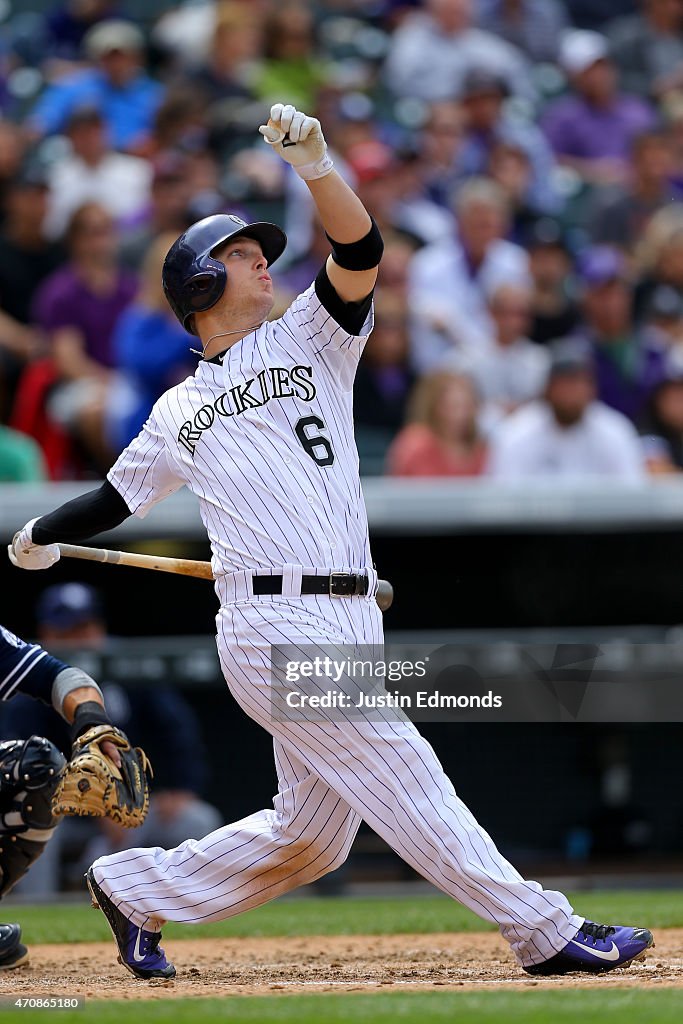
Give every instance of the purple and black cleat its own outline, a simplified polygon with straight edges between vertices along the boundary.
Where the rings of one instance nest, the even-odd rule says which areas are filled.
[[[21,928],[17,923],[11,924],[0,924],[0,970],[16,968],[26,963],[29,957],[27,947],[21,943]]]
[[[601,925],[586,920],[573,939],[559,952],[548,960],[523,968],[528,973],[534,975],[558,975],[575,972],[603,973],[621,967],[628,967],[633,961],[642,958],[647,950],[654,946],[654,940],[651,932],[644,928]]]
[[[176,976],[176,968],[167,961],[163,950],[159,945],[162,933],[145,930],[131,923],[106,895],[96,881],[91,866],[86,873],[86,879],[94,907],[101,909],[107,919],[119,951],[118,961],[137,978],[147,980],[157,978],[170,979]]]

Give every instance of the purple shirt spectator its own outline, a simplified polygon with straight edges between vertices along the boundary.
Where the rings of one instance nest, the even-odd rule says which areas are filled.
[[[654,127],[656,122],[655,113],[645,101],[619,91],[617,71],[609,58],[608,43],[605,37],[596,32],[572,30],[564,35],[560,48],[560,63],[568,78],[572,92],[549,106],[542,119],[542,126],[556,154],[575,167],[588,184],[610,184],[628,179],[630,150],[634,137]]]
[[[592,344],[598,396],[601,401],[625,415],[633,422],[637,422],[642,415],[652,392],[663,379],[665,370],[665,351],[639,332],[616,343],[620,347],[619,355],[626,354],[630,363],[629,371],[624,372],[623,361],[616,358],[615,342],[603,343],[587,335]]]
[[[582,302],[585,325],[578,333],[590,346],[592,352],[598,399],[636,422],[642,415],[651,393],[663,378],[666,368],[665,349],[651,335],[635,326],[633,319],[633,290],[628,280],[625,258],[619,251],[605,246],[596,246],[584,252],[579,262],[579,272],[583,289]]]
[[[556,154],[586,159],[598,159],[612,157],[623,160],[628,157],[632,141],[637,135],[654,127],[656,122],[655,114],[649,106],[637,97],[618,95],[608,107],[601,108],[591,105],[581,96],[572,95],[562,98],[548,108],[542,120],[542,126]]]
[[[103,366],[112,367],[116,364],[111,342],[113,332],[119,318],[136,293],[137,283],[135,276],[127,271],[120,271],[114,289],[108,294],[94,294],[78,276],[72,267],[67,266],[57,271],[46,280],[37,294],[34,313],[36,321],[49,335],[63,327],[74,327],[82,333],[87,354]]]

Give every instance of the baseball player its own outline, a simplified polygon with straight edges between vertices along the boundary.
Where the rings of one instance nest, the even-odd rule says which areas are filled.
[[[456,794],[431,748],[409,720],[275,721],[271,711],[271,644],[382,644],[382,625],[353,435],[352,390],[358,360],[372,327],[372,295],[382,251],[381,234],[358,198],[333,168],[319,122],[288,105],[275,104],[260,134],[307,184],[332,248],[312,285],[297,297],[279,320],[266,321],[274,300],[269,269],[285,248],[286,238],[278,226],[219,215],[195,223],[168,250],[162,280],[171,308],[196,341],[200,361],[195,374],[160,397],[140,435],[121,453],[101,487],[26,525],[14,538],[9,557],[21,568],[46,569],[60,556],[57,542],[79,540],[148,510],[184,484],[196,495],[210,542],[218,598],[217,645],[227,685],[243,710],[272,734],[279,790],[271,807],[169,851],[159,848],[127,850],[98,859],[86,873],[93,900],[108,917],[123,965],[139,978],[172,977],[175,972],[158,943],[165,920],[193,923],[221,920],[264,903],[339,866],[345,860],[362,818],[426,879],[488,921],[496,922],[525,971],[540,974],[607,970],[628,964],[653,944],[647,929],[596,924],[576,915],[565,896],[524,879],[503,856]]]
[[[68,772],[65,758],[51,741],[33,734],[29,739],[0,741],[0,898],[9,892],[42,853],[59,821],[53,812],[53,804]],[[0,624],[0,700],[6,701],[21,693],[52,706],[71,726],[71,741],[79,745],[92,729],[125,735],[111,728],[100,689],[96,682],[82,670],[68,665],[51,656],[40,645],[27,643]],[[28,951],[21,941],[21,930],[19,924],[0,924],[0,969],[16,968],[28,960]],[[121,753],[111,740],[102,740],[102,752],[120,770],[122,763]]]

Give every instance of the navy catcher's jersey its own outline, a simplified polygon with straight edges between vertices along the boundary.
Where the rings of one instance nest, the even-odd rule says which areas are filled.
[[[17,693],[23,693],[51,705],[52,684],[57,675],[68,666],[51,656],[39,645],[27,643],[0,624],[0,700],[7,701]]]

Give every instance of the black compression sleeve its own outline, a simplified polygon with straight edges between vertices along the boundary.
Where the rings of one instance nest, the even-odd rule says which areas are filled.
[[[341,299],[331,282],[327,273],[324,263],[315,280],[315,289],[318,299],[337,324],[341,326],[343,330],[352,335],[359,334],[371,308],[373,292],[358,302],[346,302]]]
[[[331,244],[333,260],[342,268],[353,271],[364,271],[377,267],[381,261],[384,245],[382,237],[375,220],[371,217],[371,228],[363,238],[350,243],[341,243],[335,240],[326,232],[326,236]]]
[[[32,539],[36,544],[45,545],[62,541],[68,542],[81,540],[117,526],[132,514],[124,500],[111,483],[105,481],[99,489],[91,491],[64,504],[54,511],[40,518],[32,528]]]

